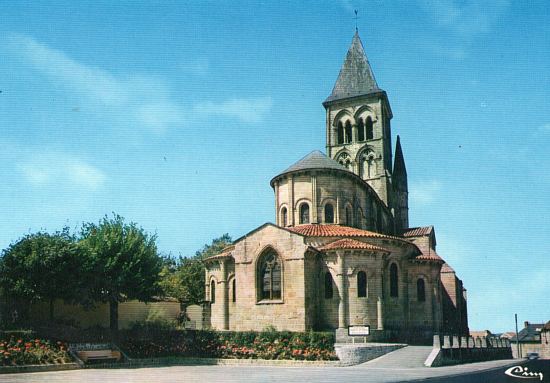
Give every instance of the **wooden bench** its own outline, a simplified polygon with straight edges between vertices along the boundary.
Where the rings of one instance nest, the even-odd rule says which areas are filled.
[[[86,351],[78,351],[77,354],[80,359],[85,363],[102,362],[108,362],[119,361],[121,358],[121,352],[114,350],[88,350]]]

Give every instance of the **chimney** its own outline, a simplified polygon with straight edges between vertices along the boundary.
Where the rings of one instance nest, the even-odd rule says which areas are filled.
[[[529,321],[525,321],[524,323],[524,327],[527,328],[529,325],[530,324]]]

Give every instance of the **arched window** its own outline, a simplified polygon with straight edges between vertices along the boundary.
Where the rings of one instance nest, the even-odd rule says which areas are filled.
[[[287,225],[287,208],[285,207],[284,206],[281,210],[281,226],[286,227]]]
[[[367,276],[365,272],[363,271],[359,271],[357,275],[357,296],[360,297],[367,297]]]
[[[332,204],[328,203],[325,206],[324,210],[325,218],[325,223],[334,223],[334,209]]]
[[[268,300],[281,299],[282,276],[281,269],[281,264],[278,256],[274,251],[270,251],[261,258],[259,269],[260,297],[264,300]]]
[[[332,299],[333,297],[333,281],[332,276],[330,272],[326,272],[325,274],[324,283],[324,293],[325,299]]]
[[[426,300],[425,287],[425,282],[423,278],[419,278],[417,281],[417,299],[419,302],[423,302]]]
[[[309,215],[309,205],[306,203],[302,203],[300,206],[300,224],[307,224],[310,222]]]
[[[215,302],[215,282],[216,281],[212,280],[210,286],[210,300],[211,304],[214,304]]]
[[[346,220],[346,225],[348,226],[352,226],[352,211],[350,206],[347,206],[345,210]]]
[[[352,141],[352,128],[351,124],[349,120],[347,120],[345,124],[345,142],[347,143],[351,143]]]
[[[350,158],[349,154],[344,152],[339,155],[337,161],[343,166],[349,170],[352,170],[351,158]]]
[[[398,297],[398,272],[397,267],[395,263],[392,263],[390,267],[390,296],[393,297]]]
[[[373,126],[373,122],[370,116],[368,116],[366,122],[366,139],[369,140],[374,138]]]
[[[360,118],[357,124],[358,132],[358,141],[364,141],[365,139],[365,126],[362,118]]]
[[[232,302],[236,302],[236,280],[235,277],[232,281]]]
[[[344,142],[344,129],[341,121],[339,121],[337,125],[337,143],[339,144],[343,144]]]

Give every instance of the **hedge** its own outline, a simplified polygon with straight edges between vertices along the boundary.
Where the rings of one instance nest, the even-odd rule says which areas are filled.
[[[129,330],[119,337],[119,345],[131,358],[150,358],[172,356],[221,358],[240,359],[244,358],[253,359],[282,359],[305,360],[336,360],[337,358],[334,352],[334,333],[309,332],[301,333],[267,331],[268,332],[224,332],[202,331],[154,331],[146,333],[139,333]]]

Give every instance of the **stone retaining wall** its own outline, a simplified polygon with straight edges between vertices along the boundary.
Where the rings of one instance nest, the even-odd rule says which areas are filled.
[[[362,344],[335,344],[335,350],[342,366],[349,366],[363,363],[376,358],[393,351],[406,346],[406,344],[369,343],[364,343]]]
[[[433,349],[431,353],[424,364],[429,367],[433,367],[474,362],[503,359],[512,359],[512,352],[509,340],[493,337],[464,337],[445,335],[434,335],[433,345]]]

